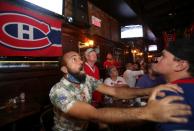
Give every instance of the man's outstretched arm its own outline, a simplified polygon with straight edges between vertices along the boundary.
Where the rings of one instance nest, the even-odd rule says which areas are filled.
[[[129,88],[128,86],[118,87],[110,87],[104,84],[99,85],[96,89],[98,91],[104,94],[105,94],[116,97],[117,98],[124,99],[128,99],[135,98],[141,96],[150,96],[153,91],[159,89],[159,90],[163,89],[167,89],[173,91],[177,91],[182,92],[182,89],[173,84],[165,84],[161,85],[151,88]]]
[[[182,97],[175,96],[171,96],[160,100],[157,100],[152,97],[149,101],[147,106],[138,108],[99,108],[97,109],[90,105],[86,103],[82,102],[78,102],[74,103],[74,104],[66,114],[72,117],[79,119],[94,121],[98,121],[108,123],[119,123],[135,121],[140,120],[146,120],[158,122],[175,122],[182,123],[187,122],[187,119],[182,117],[173,117],[178,115],[181,116],[185,115],[189,115],[191,114],[190,107],[186,105],[180,104],[175,104],[171,102],[173,101],[182,100]]]

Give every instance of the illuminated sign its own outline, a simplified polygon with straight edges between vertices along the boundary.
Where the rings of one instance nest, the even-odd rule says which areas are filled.
[[[92,24],[98,27],[101,27],[101,20],[98,18],[94,16],[92,16]]]

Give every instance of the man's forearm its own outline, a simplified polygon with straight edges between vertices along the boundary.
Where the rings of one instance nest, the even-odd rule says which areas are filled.
[[[145,89],[139,88],[131,88],[121,87],[117,87],[119,88],[115,88],[115,97],[122,99],[126,99],[135,98],[141,96],[145,96],[150,95],[153,89],[154,88],[143,88]]]
[[[133,121],[150,120],[151,120],[151,117],[146,114],[148,113],[145,113],[146,108],[144,107],[140,107],[142,108],[124,108],[126,109],[118,108],[103,108],[97,109],[97,113],[95,113],[95,117],[94,119],[98,121],[101,121],[107,123],[121,123]]]
[[[102,84],[98,86],[97,90],[102,93],[105,94],[116,97],[116,98],[123,99],[128,99],[135,98],[141,96],[145,96],[150,95],[153,89],[154,88],[142,88],[144,89],[140,88],[142,89],[138,88],[131,88],[127,86],[120,87],[120,86],[118,87],[114,86],[116,87],[112,87]]]

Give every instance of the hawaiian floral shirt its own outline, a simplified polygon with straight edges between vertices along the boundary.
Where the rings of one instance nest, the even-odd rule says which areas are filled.
[[[93,77],[87,76],[86,79],[85,83],[82,84],[81,83],[79,88],[64,78],[61,79],[60,82],[56,83],[52,88],[49,95],[51,102],[54,106],[54,121],[55,123],[54,130],[59,131],[82,131],[86,129],[88,124],[88,122],[86,121],[74,119],[69,117],[65,116],[65,113],[69,111],[69,110],[73,105],[76,101],[80,101],[84,102],[91,103],[92,99],[92,93],[96,88],[99,84],[102,84],[102,82],[95,79]]]

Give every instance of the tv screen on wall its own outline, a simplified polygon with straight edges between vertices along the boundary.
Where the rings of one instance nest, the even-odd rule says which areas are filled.
[[[121,39],[130,38],[138,38],[143,37],[143,26],[141,25],[124,25],[126,26],[121,26]]]
[[[34,8],[32,7],[39,8],[38,11],[40,8],[41,13],[42,11],[48,13],[53,13],[53,14],[62,16],[63,14],[63,0],[24,0],[27,4],[31,4],[27,7],[32,6],[30,7]]]
[[[158,49],[157,45],[149,45],[148,47],[148,51],[152,52],[153,51],[157,51]]]

